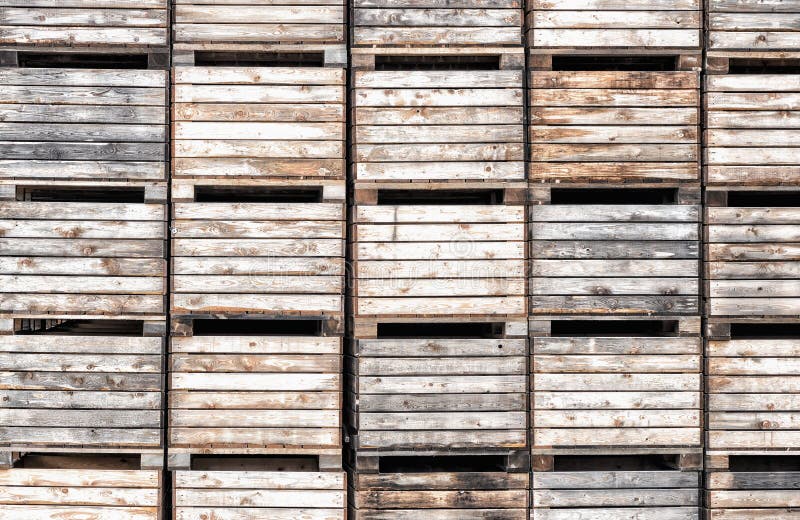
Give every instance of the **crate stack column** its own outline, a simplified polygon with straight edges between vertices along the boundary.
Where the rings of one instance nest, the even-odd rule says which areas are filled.
[[[522,45],[522,10],[516,1],[483,2],[468,0],[448,8],[437,2],[355,0],[352,7],[352,135],[350,257],[352,261],[347,369],[353,385],[345,400],[351,444],[349,453],[351,518],[392,519],[401,517],[472,518],[495,516],[516,520],[527,517],[529,485],[525,249],[524,94],[524,51]]]
[[[532,518],[593,517],[698,519],[703,410],[700,299],[700,64],[702,3],[698,0],[671,3],[668,11],[639,0],[616,5],[592,1],[554,2],[535,0],[528,3],[529,87],[529,155],[531,407],[533,473]]]
[[[793,22],[800,12],[797,5],[742,4],[712,0],[709,4],[709,26],[705,84],[706,130],[704,154],[706,191],[705,228],[707,399],[706,503],[710,518],[789,518],[800,504],[800,492],[790,484],[799,478],[800,428],[797,390],[800,379],[800,290],[798,283],[797,227],[800,222],[800,185],[797,174],[800,157],[797,135],[800,130],[800,33]]]
[[[310,7],[302,2],[207,2],[178,0],[175,7],[172,107],[171,323],[169,391],[168,460],[172,471],[173,510],[176,517],[320,518],[345,519],[346,485],[342,462],[342,346],[344,326],[345,220],[345,117],[346,63],[343,1]]]
[[[0,518],[83,516],[104,510],[118,518],[158,519],[162,512],[164,365],[166,325],[166,165],[168,122],[168,1],[154,0],[139,8],[121,7],[110,1],[75,3],[69,8],[23,5],[4,7],[0,24],[0,126],[3,143],[0,153],[0,411],[0,481],[7,493],[0,503]]]

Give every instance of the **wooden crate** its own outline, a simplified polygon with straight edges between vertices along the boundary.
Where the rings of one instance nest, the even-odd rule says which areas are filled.
[[[485,469],[474,469],[470,467],[470,462],[458,457],[442,457],[434,461],[424,458],[417,460],[412,456],[401,470],[387,469],[381,467],[357,468],[349,474],[349,503],[351,520],[391,520],[417,518],[436,520],[479,520],[486,519],[509,520],[528,520],[530,476],[528,472],[517,472],[500,467]],[[447,459],[462,459],[451,462]]]
[[[373,450],[393,451],[434,452],[509,450],[526,449],[528,436],[527,407],[527,355],[526,322],[520,321],[500,324],[498,333],[479,334],[489,328],[480,326],[474,334],[464,331],[457,337],[446,337],[447,331],[459,327],[465,329],[476,324],[450,324],[449,329],[437,331],[422,324],[409,323],[400,325],[409,329],[419,328],[432,332],[430,337],[412,332],[401,337],[352,340],[348,366],[353,382],[348,408],[351,445],[363,454]]]
[[[255,313],[271,315],[302,315],[342,317],[344,310],[345,210],[343,181],[311,184],[267,184],[262,181],[176,181],[172,191],[171,312],[178,315],[200,313]],[[317,202],[249,202],[247,196],[263,188],[267,201],[272,194],[296,193],[303,198],[310,188]],[[215,189],[232,188],[232,198],[222,202],[201,202],[204,186]]]
[[[111,47],[168,47],[169,0],[72,0],[64,1],[42,0],[7,0],[0,11],[0,45],[56,47],[91,46],[101,49]]]
[[[169,450],[170,454],[215,454],[307,454],[313,456],[331,456],[341,466],[342,434],[342,340],[341,336],[282,335],[248,332],[247,327],[254,325],[270,326],[274,323],[250,323],[264,320],[224,320],[229,328],[223,332],[208,332],[198,335],[192,330],[187,331],[174,324],[170,347],[169,404]],[[175,336],[176,331],[187,336]]]
[[[375,60],[383,55],[359,54],[353,57],[372,61],[362,66],[371,70],[354,70],[353,75],[353,179],[357,182],[380,182],[435,181],[439,182],[524,181],[524,121],[522,53],[509,53],[508,70],[410,70],[406,67],[422,58],[412,55],[403,57],[410,61],[391,66],[397,70],[375,69]],[[452,55],[436,55],[448,60]],[[499,67],[505,67],[502,56]]]
[[[50,68],[10,68],[0,68],[0,138],[4,142],[0,154],[0,179],[56,179],[60,181],[92,180],[121,181],[157,181],[166,179],[168,72],[161,70],[133,70]]]
[[[112,320],[47,323],[41,320],[29,321],[0,320],[9,327],[0,333],[0,451],[88,451],[92,448],[120,452],[163,454],[163,423],[165,322],[127,322]]]
[[[284,178],[345,179],[344,145],[345,131],[345,70],[340,68],[304,67],[178,67],[173,70],[173,111],[172,173],[174,178],[256,178],[263,179]],[[273,8],[261,8],[267,13]]]
[[[172,473],[173,519],[178,520],[213,518],[283,519],[346,520],[346,476],[344,472],[254,471],[176,471]]]
[[[710,317],[796,317],[800,312],[800,284],[795,280],[800,258],[795,244],[797,237],[795,231],[800,220],[800,204],[797,191],[769,191],[759,191],[711,189],[706,193],[705,226],[706,314]]]
[[[462,0],[458,2],[444,2],[405,0],[354,0],[352,21],[353,45],[358,46],[406,45],[411,46],[456,45],[522,45],[522,2],[518,0],[499,0],[488,2],[477,0]]]
[[[308,2],[301,0],[286,0],[277,5],[272,0],[175,0],[174,11],[173,41],[178,44],[231,43],[345,43],[345,0],[327,0]]]
[[[702,45],[703,11],[703,0],[528,0],[527,26],[528,36],[528,45],[534,48],[552,48],[556,47],[605,49],[624,48],[656,49],[675,48],[699,49]]]
[[[760,62],[761,67],[746,73],[728,73],[732,62],[735,67],[738,59],[725,56],[709,57],[704,88],[704,103],[706,110],[706,147],[704,151],[705,177],[707,185],[798,185],[797,170],[800,165],[800,147],[794,137],[800,127],[800,105],[797,100],[800,90],[800,74],[786,74],[779,69],[787,65],[796,67],[800,60],[767,59]]]
[[[624,185],[607,189],[536,187],[531,189],[533,204],[529,209],[531,248],[530,310],[533,315],[590,315],[605,314],[628,315],[697,315],[699,311],[699,275],[700,195],[697,187],[644,189]]]
[[[380,191],[362,190],[357,192],[352,224],[353,300],[354,317],[427,317],[525,316],[525,253],[524,228],[525,208],[515,190],[505,190],[502,204],[440,204],[458,190],[443,192],[427,191],[428,200],[421,203],[404,203],[414,198],[403,199],[403,204],[380,204]],[[415,192],[408,197],[422,196]]]
[[[797,26],[800,21],[800,7],[796,2],[744,0],[708,0],[707,12],[708,22],[707,45],[709,50],[733,49],[749,51],[800,50],[800,31]]]
[[[531,415],[533,452],[598,453],[656,449],[690,453],[702,446],[703,387],[702,382],[702,346],[699,317],[674,320],[613,320],[609,319],[544,321],[533,318],[530,323],[531,345]]]
[[[531,519],[544,520],[589,519],[618,520],[700,520],[700,473],[696,471],[652,470],[598,470],[581,468],[581,470],[540,472],[533,471]]]
[[[46,315],[50,318],[83,315],[102,317],[129,315],[138,317],[161,316],[165,313],[166,273],[165,247],[166,233],[166,186],[125,187],[118,189],[97,183],[75,190],[73,186],[27,185],[2,184],[0,190],[0,314],[19,318]]]
[[[652,60],[645,59],[636,64],[643,70],[628,70],[627,57],[620,59],[611,58],[599,61],[591,56],[580,57],[588,70],[573,70],[574,64],[560,64],[558,55],[531,55],[532,69],[529,73],[530,133],[530,178],[532,182],[698,182],[700,178],[700,56],[688,55],[675,57],[675,70],[651,71]]]
[[[706,444],[709,455],[737,452],[780,453],[800,453],[797,447],[800,440],[800,422],[797,418],[800,403],[795,396],[800,380],[800,371],[797,367],[800,356],[800,341],[795,324],[756,321],[757,330],[753,330],[753,324],[714,321],[708,324],[706,347],[707,365],[707,396],[708,428]]]

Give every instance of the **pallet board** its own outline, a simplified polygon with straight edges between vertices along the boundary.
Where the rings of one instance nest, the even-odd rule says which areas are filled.
[[[173,75],[172,177],[210,178],[215,177],[345,179],[345,70],[340,68],[304,67],[200,67],[175,67]]]
[[[798,263],[798,256],[795,245],[797,239],[794,232],[800,222],[800,197],[793,207],[776,207],[771,205],[738,207],[733,203],[719,202],[723,206],[707,205],[705,209],[706,245],[706,311],[708,317],[744,317],[775,316],[796,317],[800,312],[800,291],[795,280]],[[715,193],[708,191],[707,198]],[[718,192],[724,196],[727,192]]]
[[[700,178],[700,71],[669,71],[663,72],[602,70],[598,71],[546,70],[531,70],[529,79],[530,127],[530,179],[534,182],[649,182],[670,181],[697,182]]]
[[[66,47],[80,46],[107,47],[166,47],[168,43],[169,11],[169,0],[4,0],[0,6],[0,45],[28,46],[32,45]]]
[[[587,202],[578,204],[556,203],[533,205],[529,208],[531,248],[530,311],[532,315],[588,315],[605,314],[628,315],[697,315],[699,311],[699,241],[701,213],[698,190],[690,189],[686,201],[679,194],[676,201],[659,204],[603,204],[600,198],[586,197]],[[555,193],[554,188],[534,188],[534,197],[549,197]],[[637,190],[632,190],[624,196],[632,202],[637,200]]]
[[[476,472],[470,471],[459,472],[437,471],[436,472],[380,473],[355,473],[350,475],[351,484],[349,494],[350,520],[393,520],[411,518],[423,518],[435,520],[477,520],[481,519],[528,520],[530,477],[528,473],[510,473],[495,471]]]
[[[706,111],[706,145],[704,158],[706,182],[710,185],[798,185],[796,172],[800,164],[800,147],[794,137],[800,127],[800,104],[797,97],[800,92],[800,74],[742,74],[706,75],[704,96]]]
[[[435,181],[524,181],[524,148],[523,70],[377,70],[354,71],[353,90],[353,179],[360,182]]]
[[[63,519],[118,520],[160,520],[162,516],[162,495],[163,486],[161,472],[150,470],[59,469],[50,468],[42,469],[14,468],[0,471],[0,484],[3,490],[3,496],[0,500],[0,517],[11,519],[40,520]]]
[[[161,315],[165,314],[166,272],[165,248],[166,232],[166,205],[159,203],[131,202],[65,202],[53,200],[2,200],[0,207],[0,312],[22,317],[46,313],[56,315]]]
[[[584,471],[533,472],[531,520],[572,520],[576,519],[597,520],[700,520],[700,473],[695,471],[688,472],[663,470],[653,471]]]
[[[506,336],[495,338],[442,338],[406,337],[394,339],[353,339],[348,366],[353,382],[349,425],[354,429],[351,438],[354,448],[365,454],[368,450],[452,451],[457,450],[499,450],[522,449],[527,448],[527,339],[523,337]],[[523,333],[525,323],[514,324]]]
[[[722,471],[720,472],[709,472],[706,477],[706,504],[709,520],[736,520],[769,519],[794,520],[798,517],[798,507],[800,507],[800,494],[797,489],[797,483],[800,479],[800,471]]]
[[[706,445],[709,452],[721,453],[752,450],[762,453],[795,450],[800,439],[800,424],[796,414],[800,407],[795,395],[800,372],[796,365],[800,356],[800,340],[787,337],[733,338],[709,338],[706,345],[707,371],[708,428]]]
[[[353,305],[355,317],[380,316],[468,316],[472,315],[525,316],[525,205],[481,205],[389,204],[384,205],[356,205],[353,209],[352,255],[354,279]]]
[[[707,14],[708,20],[707,37],[709,50],[726,49],[737,49],[749,51],[797,50],[800,46],[800,30],[797,25],[800,20],[800,5],[794,0],[785,1],[775,0],[708,0]]]
[[[0,73],[0,162],[0,179],[56,179],[60,180],[157,181],[166,179],[168,72],[156,70],[67,69],[45,68],[1,68]]]
[[[76,330],[52,331],[46,334],[32,334],[0,335],[0,449],[26,451],[48,448],[90,448],[157,449],[163,447],[162,403],[165,391],[163,381],[164,337],[138,337],[128,334],[112,335],[79,326]]]
[[[699,448],[702,444],[703,407],[702,382],[702,341],[700,337],[699,318],[682,320],[678,331],[659,334],[637,331],[635,322],[621,322],[616,328],[623,331],[626,323],[631,332],[604,332],[607,321],[581,322],[531,321],[531,415],[533,452],[551,449],[589,449],[600,450],[667,447]],[[551,325],[572,325],[571,332],[551,332]]]
[[[169,452],[208,453],[340,453],[342,445],[341,428],[342,377],[341,372],[342,339],[337,337],[230,335],[223,336],[172,337],[170,350],[169,433]]]
[[[345,0],[285,0],[277,3],[271,0],[174,0],[173,42],[184,44],[213,43],[262,43],[266,42],[285,43],[345,43]]]
[[[494,0],[489,2],[480,0],[461,0],[457,2],[444,2],[432,0],[353,0],[353,46],[388,45],[426,46],[441,45],[522,45],[522,9],[520,0]]]
[[[553,48],[557,47],[574,48],[680,48],[699,49],[702,44],[702,23],[703,4],[701,0],[528,0],[527,28],[528,34],[528,43],[531,47]]]

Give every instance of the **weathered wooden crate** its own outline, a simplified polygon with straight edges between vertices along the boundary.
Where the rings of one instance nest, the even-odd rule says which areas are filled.
[[[800,195],[797,191],[769,189],[756,190],[718,189],[707,191],[705,214],[705,256],[706,312],[708,317],[779,317],[796,318],[800,311],[800,284],[796,279],[800,258],[796,244],[798,240],[797,231],[800,220]]]
[[[594,462],[591,456],[574,461],[568,469],[558,469],[547,471],[534,471],[532,477],[532,499],[531,520],[565,520],[569,519],[606,520],[700,520],[700,471],[674,470],[657,464],[631,469],[624,464],[619,467],[604,461]]]
[[[707,45],[709,50],[732,49],[746,51],[800,50],[800,30],[797,25],[800,21],[800,5],[795,1],[767,0],[707,0],[707,12],[708,22]]]
[[[1,320],[8,327],[0,333],[0,451],[89,451],[93,448],[121,452],[163,454],[163,401],[165,389],[163,383],[166,327],[164,322],[133,322],[112,320],[48,323],[41,320],[27,321]]]
[[[187,460],[194,454],[279,454],[320,456],[320,466],[341,465],[342,433],[342,334],[326,336],[325,324],[318,321],[242,320],[216,320],[206,323],[174,319],[169,358],[169,455],[180,454]],[[203,332],[202,326],[211,326]]]
[[[462,55],[437,53],[431,70],[415,70],[426,56],[386,54],[356,54],[354,64],[368,70],[353,70],[353,179],[357,182],[440,182],[525,181],[524,158],[523,54],[519,53]],[[472,59],[479,62],[466,61],[463,69],[449,70],[455,61]],[[487,70],[483,58],[496,59]]]
[[[174,69],[173,84],[172,172],[174,178],[257,178],[262,179],[285,178],[345,179],[345,70],[341,68],[301,67],[281,67],[181,66]]]
[[[800,333],[796,324],[762,321],[756,323],[722,322],[715,321],[708,324],[706,350],[707,375],[708,427],[706,445],[709,455],[752,451],[760,453],[776,452],[781,453],[800,452],[800,421],[797,417],[800,404],[795,393],[800,381]]]
[[[304,315],[342,317],[344,310],[345,196],[343,181],[322,182],[308,185],[287,183],[268,184],[263,181],[224,180],[187,181],[175,180],[172,191],[171,312],[176,315],[214,313],[257,313],[269,315]]]
[[[80,188],[30,184],[22,185],[0,184],[0,312],[0,316],[21,318],[42,316],[51,318],[83,315],[104,316],[163,316],[165,312],[166,274],[165,246],[166,234],[166,185],[118,188],[97,183]]]
[[[621,185],[610,189],[582,188],[533,187],[530,192],[534,203],[529,207],[531,248],[530,277],[530,308],[533,315],[596,315],[600,314],[664,316],[675,315],[697,315],[699,311],[700,258],[699,247],[701,210],[699,188],[693,187],[651,189]]]
[[[698,182],[700,177],[700,58],[695,55],[656,57],[631,57],[559,56],[536,54],[531,56],[531,70],[529,74],[530,134],[530,182]]]
[[[490,2],[479,0],[461,0],[457,2],[443,2],[427,0],[354,0],[352,21],[353,45],[360,46],[406,45],[413,46],[457,45],[461,46],[478,45],[522,45],[522,30],[523,20],[521,0],[497,0]]]
[[[174,11],[173,40],[176,44],[229,43],[345,43],[346,6],[344,0],[316,0],[312,2],[301,0],[286,0],[277,5],[270,0],[175,0]]]
[[[94,520],[161,520],[163,516],[163,473],[158,465],[146,467],[137,460],[110,456],[48,456],[26,455],[10,469],[0,469],[0,485],[4,493],[0,501],[0,518],[11,520],[89,519]]]
[[[766,519],[797,520],[800,506],[800,493],[797,488],[800,477],[800,463],[796,456],[770,455],[772,456],[745,456],[721,457],[712,461],[705,478],[705,503],[708,520],[757,520]]]
[[[484,519],[513,520],[528,520],[530,476],[526,468],[508,468],[503,464],[485,464],[480,460],[474,464],[471,459],[485,459],[481,457],[444,457],[434,458],[420,457],[400,457],[391,464],[360,465],[349,473],[349,500],[351,520],[391,520],[417,518],[436,520],[475,520]]]
[[[675,48],[698,49],[702,47],[703,11],[703,0],[527,0],[527,17],[528,45],[534,48],[551,48],[555,47],[604,49],[625,48],[656,49]]]
[[[287,519],[346,520],[346,475],[340,468],[339,472],[289,471],[223,471],[219,470],[203,471],[176,471],[172,473],[173,516],[174,520],[239,518],[256,519]]]
[[[528,444],[527,400],[527,352],[526,321],[504,323],[396,324],[393,331],[384,332],[376,339],[352,339],[347,366],[353,381],[347,405],[351,445],[365,455],[372,450],[450,453],[455,452],[525,450]]]
[[[709,57],[704,89],[704,103],[706,110],[706,147],[704,151],[705,178],[708,185],[796,185],[800,182],[796,174],[800,163],[800,146],[795,138],[800,125],[800,74],[787,74],[786,67],[794,67],[796,72],[800,73],[800,60],[775,59],[753,60],[719,56]]]
[[[611,453],[641,451],[693,453],[702,446],[703,403],[702,368],[702,346],[699,317],[672,320],[619,320],[609,319],[541,321],[533,317],[530,322],[531,346],[531,411],[533,453]]]
[[[60,181],[93,180],[120,181],[162,181],[166,179],[168,72],[161,70],[140,70],[28,68],[0,68],[0,138],[3,142],[0,152],[0,179],[56,179]]]
[[[525,260],[524,189],[488,190],[366,190],[357,190],[353,218],[351,241],[353,269],[352,304],[354,317],[464,317],[485,316],[520,317],[526,314]]]
[[[118,47],[168,47],[169,0],[5,0],[0,11],[0,45],[56,47],[90,46],[99,48]]]

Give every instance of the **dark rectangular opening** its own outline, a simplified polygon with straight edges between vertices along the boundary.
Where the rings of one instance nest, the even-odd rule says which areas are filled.
[[[324,52],[263,52],[255,51],[251,52],[221,51],[194,51],[194,66],[243,66],[266,67],[323,67],[325,63]]]
[[[664,456],[658,455],[600,455],[594,456],[560,455],[554,457],[554,471],[647,471],[674,470],[675,468]]]
[[[800,338],[800,324],[794,323],[732,323],[730,326],[730,335],[731,339],[788,338]]]
[[[192,455],[191,469],[205,471],[318,471],[318,459],[314,456],[285,456],[255,455],[251,456],[243,455]]]
[[[428,70],[500,70],[500,55],[376,55],[375,60],[375,71]]]
[[[377,337],[382,338],[494,338],[504,335],[504,323],[380,323],[377,327]]]
[[[96,335],[103,336],[107,335],[120,336],[142,336],[145,322],[136,320],[54,320],[31,319],[20,320],[19,326],[15,333],[19,335],[74,335],[87,336]]]
[[[800,471],[800,456],[762,455],[738,455],[734,456],[729,456],[729,470],[733,472],[745,471],[750,472],[796,471]]]
[[[565,337],[581,336],[586,337],[598,336],[600,337],[613,336],[647,337],[660,336],[666,337],[673,336],[678,333],[678,320],[552,320],[550,336]]]
[[[727,207],[796,207],[800,206],[800,191],[748,191],[730,190],[727,196],[728,200]]]
[[[286,187],[229,186],[195,186],[195,202],[238,202],[261,203],[307,203],[322,202],[322,187],[304,187],[300,188]]]
[[[800,59],[796,58],[767,58],[763,59],[755,58],[729,58],[729,74],[800,74]]]
[[[676,70],[677,57],[668,55],[636,56],[617,56],[609,55],[605,56],[587,55],[553,55],[552,60],[552,70],[557,71],[672,71]]]
[[[556,188],[552,188],[550,194],[550,204],[591,205],[632,205],[674,204],[678,200],[678,188]]]
[[[483,472],[506,471],[505,457],[501,455],[463,456],[453,455],[455,456],[388,456],[380,457],[379,464],[379,473],[423,473],[446,472]]]
[[[495,190],[491,189],[482,190],[474,189],[429,190],[425,189],[417,190],[397,190],[393,189],[385,190],[378,190],[378,205],[493,205],[502,204],[504,200],[504,193],[502,189]]]
[[[291,335],[304,336],[322,336],[322,320],[308,319],[278,319],[274,320],[266,319],[193,319],[193,336],[240,336],[244,335],[253,336],[287,336]]]
[[[97,203],[145,203],[145,189],[140,187],[51,187],[42,186],[18,188],[17,199],[34,202],[74,202]]]
[[[14,468],[43,469],[83,469],[106,470],[139,470],[141,466],[141,456],[137,454],[90,454],[26,453],[14,464]]]
[[[74,52],[19,52],[17,57],[19,67],[34,68],[67,68],[90,69],[148,69],[148,54],[123,54],[111,53],[107,54]]]

